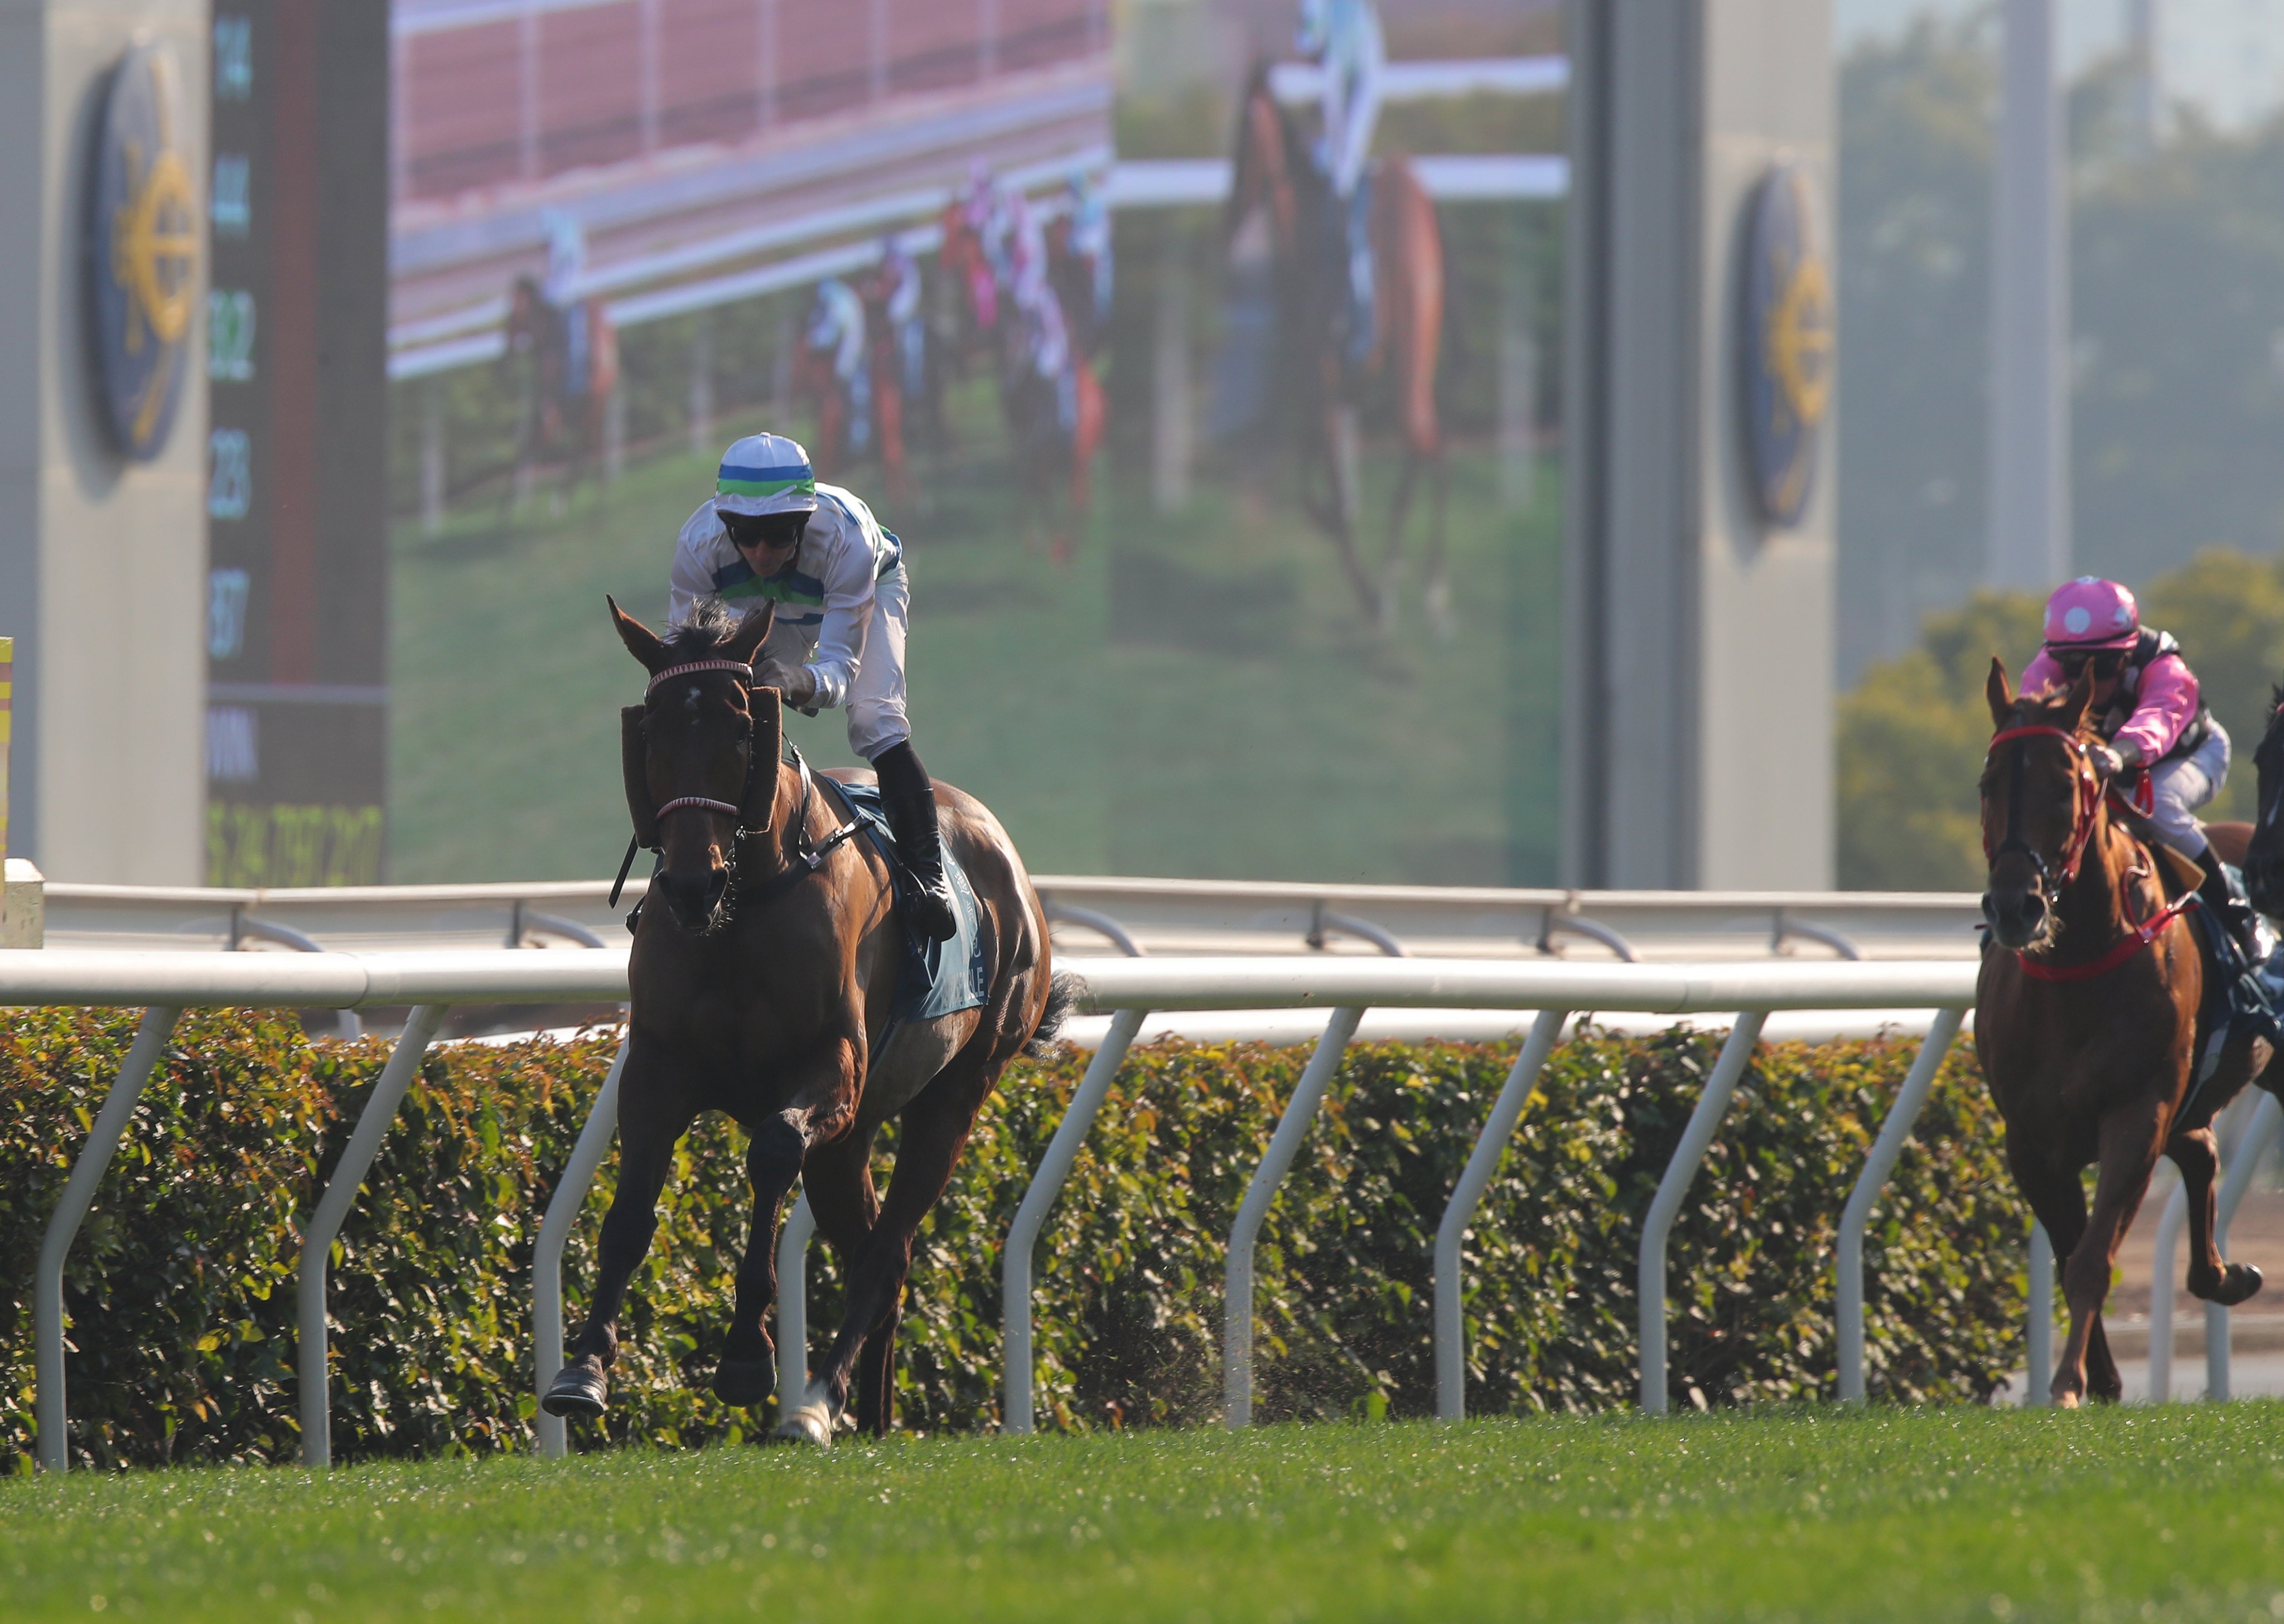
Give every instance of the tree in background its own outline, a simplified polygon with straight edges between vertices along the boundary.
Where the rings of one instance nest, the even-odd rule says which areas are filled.
[[[1962,607],[1927,617],[1917,648],[1873,667],[1841,706],[1839,722],[1839,880],[1843,888],[1884,890],[1979,890],[1984,883],[1975,789],[1991,728],[1983,690],[1991,654],[2000,655],[2015,681],[2038,646],[2041,602],[2031,595],[1981,592]],[[2284,676],[2284,560],[2212,549],[2148,582],[2139,595],[2145,624],[2172,632],[2199,677],[2204,699],[2235,743],[2228,787],[2203,816],[2215,819],[2248,816],[2254,801],[2251,751],[2265,724],[2272,685]]]
[[[2146,152],[2131,134],[2123,64],[2100,63],[2072,88],[2072,492],[2078,566],[2139,585],[2209,547],[2265,553],[2284,535],[2284,117],[2248,131],[2218,131],[2181,108],[2163,146]],[[1838,202],[1842,356],[1839,433],[1842,679],[1850,682],[1866,661],[1907,645],[1922,613],[1960,602],[1983,576],[1987,322],[1995,39],[1988,14],[1956,22],[1921,20],[1898,35],[1854,51],[1842,66]]]

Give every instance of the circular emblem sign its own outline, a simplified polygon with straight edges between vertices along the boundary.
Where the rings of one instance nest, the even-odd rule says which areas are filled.
[[[163,449],[171,428],[188,368],[187,344],[198,274],[199,232],[196,199],[182,129],[183,90],[173,55],[163,44],[147,43],[130,48],[113,76],[96,143],[88,249],[89,311],[103,415],[121,450],[137,460],[153,459]]]
[[[1834,301],[1828,267],[1814,235],[1815,212],[1809,177],[1796,162],[1780,158],[1756,188],[1748,204],[1740,355],[1746,447],[1757,506],[1767,523],[1785,527],[1799,521],[1813,487],[1822,425],[1829,407],[1834,341]]]

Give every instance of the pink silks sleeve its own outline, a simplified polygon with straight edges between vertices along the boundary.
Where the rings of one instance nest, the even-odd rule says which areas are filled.
[[[2156,762],[2170,751],[2195,716],[2199,707],[2200,691],[2197,678],[2178,653],[2164,653],[2143,670],[2132,714],[2111,741],[2116,745],[2135,744],[2145,762]]]

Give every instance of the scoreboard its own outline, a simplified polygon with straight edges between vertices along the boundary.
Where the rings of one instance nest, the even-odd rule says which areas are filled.
[[[215,0],[212,12],[207,487],[207,883],[233,886],[370,885],[381,878],[387,760],[387,392],[388,20],[387,0]]]

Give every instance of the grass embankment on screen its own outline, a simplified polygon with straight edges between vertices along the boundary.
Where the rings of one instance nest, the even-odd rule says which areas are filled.
[[[184,1620],[682,1620],[751,1617],[844,1620],[1508,1619],[2270,1620],[2284,1613],[2284,1405],[2247,1403],[2057,1414],[1957,1409],[1490,1422],[1447,1430],[1427,1423],[1009,1440],[908,1440],[817,1455],[747,1447],[677,1456],[632,1449],[552,1464],[527,1461],[372,1465],[314,1480],[293,1471],[185,1471],[0,1486],[0,1588],[9,1619],[85,1618],[99,1611]]]
[[[1421,603],[1424,511],[1397,578],[1402,607],[1385,636],[1363,621],[1327,542],[1299,513],[1279,467],[1251,497],[1205,479],[1179,514],[1154,511],[1146,482],[1103,465],[1087,531],[1069,562],[1051,558],[1036,504],[991,454],[926,459],[906,500],[891,500],[871,466],[846,475],[910,548],[913,601],[909,671],[915,741],[935,774],[982,797],[1012,832],[1033,871],[1487,884],[1551,877],[1555,804],[1550,775],[1559,678],[1560,478],[1550,465],[1526,513],[1502,511],[1492,452],[1466,445],[1451,453],[1450,558],[1457,603],[1448,641],[1429,629]],[[616,711],[641,696],[641,675],[608,630],[603,594],[658,625],[677,528],[714,483],[713,456],[662,454],[637,464],[607,492],[590,484],[555,513],[544,496],[520,513],[492,504],[457,511],[435,537],[400,522],[392,550],[392,720],[387,877],[395,882],[606,878],[625,847]],[[788,735],[821,766],[849,764],[843,718],[788,718]],[[996,445],[1000,412],[983,379],[949,402],[971,448]],[[1375,568],[1397,462],[1375,443],[1362,468]],[[1387,792],[1408,775],[1419,794]],[[760,426],[750,414],[719,433]]]

